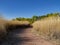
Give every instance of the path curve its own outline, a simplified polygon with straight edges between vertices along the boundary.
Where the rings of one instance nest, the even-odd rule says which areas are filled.
[[[4,42],[0,45],[56,45],[54,44],[53,44],[43,39],[38,36],[35,35],[31,32],[32,28],[27,28],[25,29],[17,29],[11,32],[10,31],[8,38],[4,41],[6,42]]]

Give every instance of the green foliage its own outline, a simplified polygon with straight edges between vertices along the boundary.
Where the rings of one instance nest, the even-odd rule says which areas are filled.
[[[36,16],[35,14],[32,18],[28,18],[20,17],[12,20],[24,21],[29,21],[31,23],[35,22],[35,21],[43,19],[48,17],[55,16],[60,16],[60,13],[52,13],[44,15],[40,16]]]

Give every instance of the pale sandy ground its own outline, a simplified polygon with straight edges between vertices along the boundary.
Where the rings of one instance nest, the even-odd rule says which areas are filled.
[[[18,29],[10,33],[8,37],[10,37],[6,39],[8,40],[4,40],[6,41],[1,44],[2,45],[56,45],[52,43],[43,39],[36,35],[35,35],[31,32],[32,28],[28,28],[24,29]]]

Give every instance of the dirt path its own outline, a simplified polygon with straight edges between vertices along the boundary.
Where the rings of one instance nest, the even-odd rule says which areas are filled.
[[[4,40],[6,41],[1,44],[3,45],[56,45],[54,44],[53,44],[43,39],[42,39],[39,37],[35,35],[31,32],[32,28],[27,28],[25,29],[18,29],[12,32],[10,32],[8,37],[7,40]]]

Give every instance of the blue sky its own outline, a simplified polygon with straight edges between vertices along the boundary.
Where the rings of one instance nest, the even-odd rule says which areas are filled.
[[[0,12],[5,18],[10,19],[18,17],[32,17],[34,15],[38,15],[36,16],[43,15],[49,13],[51,13],[60,12],[60,0],[0,0]]]

